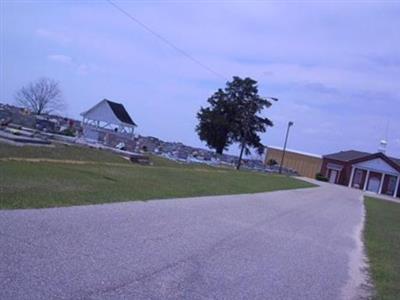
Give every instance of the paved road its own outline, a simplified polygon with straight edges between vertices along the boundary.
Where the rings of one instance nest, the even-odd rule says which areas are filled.
[[[344,299],[354,295],[354,285],[358,270],[359,242],[357,234],[363,219],[363,208],[358,191],[328,185],[318,188],[247,195],[168,200],[37,210],[0,211],[0,299]]]

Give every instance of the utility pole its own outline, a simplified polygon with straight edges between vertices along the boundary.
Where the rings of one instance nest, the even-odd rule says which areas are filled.
[[[282,169],[284,161],[284,157],[285,157],[287,143],[290,127],[294,125],[294,122],[290,121],[288,123],[284,145],[281,161],[279,170],[279,174],[283,173],[282,172]]]

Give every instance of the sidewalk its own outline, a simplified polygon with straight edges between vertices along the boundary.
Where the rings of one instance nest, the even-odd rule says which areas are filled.
[[[372,192],[364,191],[359,191],[362,192],[364,196],[366,196],[392,202],[400,203],[400,198],[395,198],[390,196],[378,194]],[[334,184],[332,184],[327,182],[317,181],[317,180],[304,177],[297,177],[297,178],[307,182],[321,186],[329,186]],[[353,189],[346,186],[340,185],[335,185],[339,188],[346,189]]]
[[[370,192],[364,192],[364,196],[366,196],[383,200],[388,201],[399,203],[400,203],[400,198],[396,198],[384,195],[374,193]]]

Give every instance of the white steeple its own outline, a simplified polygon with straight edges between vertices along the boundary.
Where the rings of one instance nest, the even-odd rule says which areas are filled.
[[[383,139],[383,140],[380,141],[380,144],[378,150],[379,152],[384,153],[386,152],[387,145],[387,141]]]

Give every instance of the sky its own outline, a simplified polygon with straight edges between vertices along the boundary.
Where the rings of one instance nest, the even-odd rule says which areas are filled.
[[[200,1],[189,0],[175,1],[112,1],[159,36],[152,34],[106,1],[7,1],[1,0],[0,31],[0,102],[14,104],[14,93],[22,86],[41,77],[48,77],[59,81],[67,107],[62,114],[75,118],[104,98],[123,103],[138,126],[137,132],[170,141],[179,141],[189,145],[204,147],[194,130],[197,123],[196,114],[201,106],[206,106],[208,97],[234,76],[249,77],[257,80],[261,96],[276,97],[280,100],[262,113],[275,123],[262,137],[264,145],[283,146],[287,123],[293,121],[287,148],[318,154],[323,154],[352,149],[376,153],[381,139],[388,140],[387,153],[400,158],[400,2],[394,1]],[[176,49],[181,50],[202,64],[202,67]],[[239,150],[233,145],[228,152],[235,154]]]

